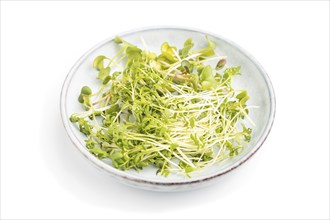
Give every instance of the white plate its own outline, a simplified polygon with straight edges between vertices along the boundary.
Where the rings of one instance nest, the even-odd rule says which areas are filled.
[[[251,111],[249,115],[257,126],[253,128],[251,141],[242,154],[227,161],[221,164],[216,164],[203,170],[193,174],[191,178],[172,174],[167,177],[156,175],[156,169],[152,168],[148,168],[138,172],[134,171],[122,171],[114,168],[110,164],[100,160],[91,154],[85,147],[84,139],[86,138],[69,119],[71,113],[82,111],[81,105],[77,100],[81,87],[88,84],[95,91],[100,85],[100,81],[96,79],[97,71],[92,67],[92,63],[95,57],[99,55],[113,56],[119,47],[113,42],[114,36],[98,44],[82,56],[73,67],[67,76],[64,83],[61,94],[61,113],[64,125],[70,138],[78,150],[90,161],[99,168],[105,171],[120,182],[144,189],[162,191],[176,191],[193,189],[198,187],[205,186],[216,181],[224,174],[238,167],[248,159],[258,150],[265,140],[271,128],[274,119],[275,111],[275,98],[273,88],[269,78],[264,70],[260,65],[253,57],[240,47],[234,43],[219,36],[208,32],[188,28],[166,27],[155,27],[151,28],[141,29],[119,34],[125,40],[143,48],[140,37],[143,37],[148,46],[149,50],[153,51],[160,52],[160,45],[165,41],[180,48],[187,38],[192,38],[196,48],[206,46],[205,34],[216,43],[216,50],[219,54],[227,56],[227,62],[229,66],[241,66],[241,76],[237,76],[234,80],[233,87],[237,89],[243,89],[247,90],[251,98],[248,103],[250,105],[256,105],[260,107]]]

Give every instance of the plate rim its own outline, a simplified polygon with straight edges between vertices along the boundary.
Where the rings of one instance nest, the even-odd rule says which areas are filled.
[[[261,65],[250,53],[234,42],[220,35],[207,31],[195,28],[172,25],[165,25],[161,26],[155,26],[143,27],[131,30],[111,36],[100,42],[88,50],[77,60],[68,73],[63,83],[60,95],[60,109],[62,121],[64,126],[71,141],[75,147],[82,155],[99,168],[114,176],[138,183],[141,183],[153,185],[161,185],[166,186],[195,184],[217,178],[239,167],[255,154],[263,144],[267,138],[272,128],[274,122],[276,110],[276,101],[274,89],[270,79],[266,71]],[[225,169],[219,172],[205,176],[197,177],[193,180],[189,179],[184,179],[169,181],[155,180],[148,178],[134,176],[124,171],[115,168],[100,160],[89,152],[84,145],[81,144],[78,138],[74,133],[70,126],[70,123],[66,109],[67,92],[73,77],[80,66],[83,62],[91,53],[107,43],[112,41],[117,35],[123,37],[145,31],[157,30],[158,29],[165,29],[189,31],[208,35],[220,39],[229,44],[246,56],[251,62],[255,64],[257,69],[259,70],[267,85],[267,88],[270,95],[270,112],[268,118],[267,124],[262,135],[253,148],[243,157]]]

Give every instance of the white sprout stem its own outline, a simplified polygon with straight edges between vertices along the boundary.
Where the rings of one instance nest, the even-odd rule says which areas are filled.
[[[140,38],[140,39],[144,47],[148,54],[148,51],[149,53],[148,47],[142,35]]]

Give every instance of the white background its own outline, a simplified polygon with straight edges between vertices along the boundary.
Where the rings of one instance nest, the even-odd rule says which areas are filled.
[[[1,219],[20,218],[41,219],[50,218],[198,218],[288,218],[306,219],[329,218],[329,2],[171,2],[7,2],[1,2]],[[150,25],[179,25],[204,29],[233,40],[254,55],[266,69],[273,83],[277,100],[277,110],[274,126],[264,145],[251,160],[238,169],[223,177],[219,183],[201,190],[179,193],[157,193],[130,188],[114,181],[109,177],[99,172],[81,157],[70,141],[62,125],[59,109],[59,99],[61,87],[67,73],[76,60],[88,49],[105,38],[128,30]]]

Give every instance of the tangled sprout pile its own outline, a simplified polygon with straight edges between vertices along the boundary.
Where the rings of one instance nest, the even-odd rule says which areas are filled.
[[[250,140],[252,130],[243,124],[245,117],[252,122],[248,115],[248,107],[246,103],[249,97],[246,91],[233,89],[231,85],[234,76],[240,74],[240,67],[227,67],[226,58],[215,53],[215,44],[206,36],[207,47],[200,49],[194,49],[193,39],[187,39],[180,50],[166,42],[161,45],[161,53],[157,55],[147,49],[143,50],[117,36],[114,41],[118,46],[119,52],[113,57],[99,56],[95,58],[93,65],[98,71],[97,77],[100,81],[100,89],[94,93],[87,85],[82,88],[78,100],[83,105],[84,111],[72,114],[70,120],[78,125],[81,132],[86,135],[86,146],[91,153],[101,159],[107,158],[111,159],[113,166],[122,170],[134,169],[138,170],[150,166],[156,167],[159,174],[167,176],[172,172],[189,176],[192,171],[198,170],[235,156],[242,152],[244,147]],[[217,61],[216,66],[206,65],[210,61]]]

